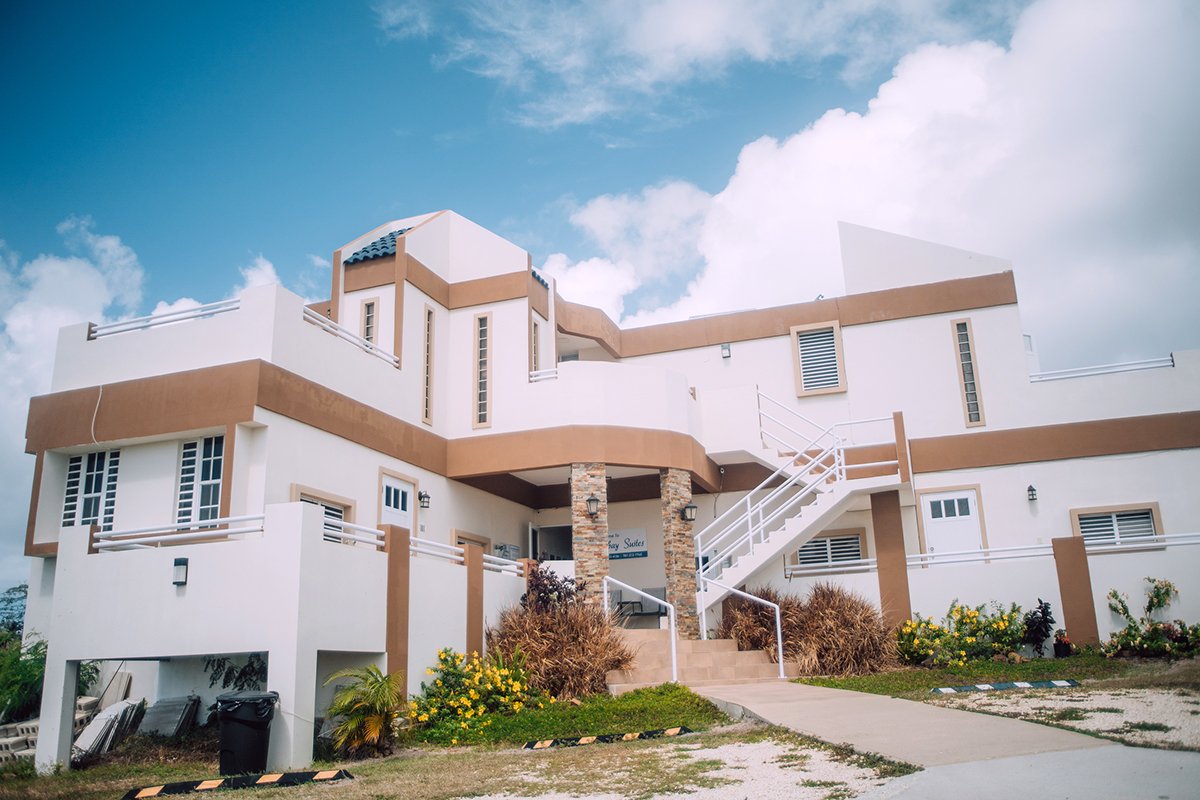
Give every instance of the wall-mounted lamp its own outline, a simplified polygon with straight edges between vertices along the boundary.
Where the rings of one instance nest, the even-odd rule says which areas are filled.
[[[731,343],[723,343],[720,345],[721,351],[721,356],[723,359],[727,359],[731,357]]]
[[[174,558],[173,571],[173,585],[178,586],[185,586],[188,581],[188,566],[189,562],[187,557]]]
[[[1027,488],[1027,498],[1030,502],[1034,502],[1038,499],[1037,495],[1037,491],[1036,487],[1031,484]]]
[[[430,496],[428,492],[420,491],[418,494],[418,499],[419,507],[423,509],[428,509],[430,506]]]
[[[587,512],[592,518],[596,517],[599,511],[600,499],[593,494],[586,499]]]
[[[690,502],[681,508],[680,512],[682,520],[686,522],[693,522],[696,520],[698,508],[695,504]]]

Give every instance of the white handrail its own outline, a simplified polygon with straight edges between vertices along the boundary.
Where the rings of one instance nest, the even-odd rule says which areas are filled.
[[[455,563],[465,563],[465,548],[440,542],[414,537],[410,537],[410,552],[445,559]]]
[[[529,382],[538,382],[546,380],[555,380],[558,376],[558,372],[557,368],[548,368],[550,369],[545,369],[530,371],[529,376]]]
[[[147,546],[186,542],[202,539],[225,538],[246,533],[262,532],[264,516],[260,514],[160,525],[120,531],[97,532],[93,536],[94,547],[99,552],[112,551],[122,549],[141,549]],[[237,527],[241,523],[252,523]]]
[[[1045,371],[1028,375],[1030,382],[1041,382],[1073,378],[1168,367],[1175,367],[1173,355],[1163,358],[1149,359],[1051,371]]]
[[[330,518],[324,518],[323,523],[327,534],[331,528],[340,529],[339,533],[331,534],[342,539],[343,543],[348,541],[365,544],[373,547],[377,550],[382,550],[385,545],[385,536],[383,532],[377,529],[341,520]]]
[[[483,554],[483,566],[484,570],[515,575],[519,577],[523,575],[523,565],[519,562],[488,554]]]
[[[602,579],[603,607],[605,614],[609,613],[610,608],[609,595],[609,583],[614,584],[624,590],[628,590],[641,597],[652,601],[666,608],[668,612],[672,677],[672,682],[678,682],[678,676],[676,642],[677,637],[676,624],[676,614],[675,607],[664,599],[658,598],[643,591],[615,579],[610,576],[606,576]]]
[[[707,578],[701,578],[703,582],[710,583],[735,595],[760,604],[766,605],[774,609],[776,632],[777,656],[780,680],[786,678],[784,665],[782,631],[780,606],[775,603]],[[702,639],[707,639],[705,604],[700,603],[700,626]]]
[[[328,332],[342,339],[355,345],[366,352],[399,369],[400,361],[398,357],[332,321],[305,305],[303,309],[303,318],[307,321]]]
[[[89,330],[89,340],[116,334],[149,328],[196,318],[208,317],[221,313],[237,310],[240,306],[240,298],[234,298],[191,308],[133,318],[100,325],[92,325]]]
[[[831,562],[819,564],[785,564],[784,572],[785,578],[800,577],[814,575],[837,574],[870,571],[877,568],[877,560],[873,558],[866,558]]]

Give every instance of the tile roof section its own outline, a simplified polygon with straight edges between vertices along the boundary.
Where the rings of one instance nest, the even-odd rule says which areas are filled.
[[[396,251],[396,238],[408,232],[413,228],[409,227],[389,233],[370,243],[357,251],[344,260],[342,264],[347,265],[389,255],[394,255]]]
[[[540,275],[536,271],[532,271],[533,276],[535,280],[549,290],[549,283]]]

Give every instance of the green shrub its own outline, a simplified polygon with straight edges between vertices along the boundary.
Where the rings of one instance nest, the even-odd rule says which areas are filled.
[[[352,756],[372,754],[386,755],[390,753],[396,736],[396,729],[404,710],[405,692],[402,671],[386,675],[374,664],[362,668],[347,668],[334,673],[326,680],[326,684],[348,678],[350,682],[336,690],[327,715],[338,720],[333,730],[333,741],[336,748]]]
[[[1024,638],[1025,628],[1020,607],[1013,603],[1007,611],[996,602],[972,607],[962,605],[955,601],[940,624],[917,613],[897,630],[897,648],[901,661],[928,666],[961,666],[969,661],[1012,652],[1019,648]]]
[[[506,660],[500,654],[492,654],[484,660],[474,653],[470,659],[450,648],[439,650],[437,667],[427,670],[434,680],[421,684],[421,697],[409,702],[407,715],[411,724],[428,728],[423,739],[449,744],[481,739],[482,730],[491,725],[495,716],[517,714],[529,707],[544,708],[553,698],[547,699],[531,686],[528,672],[520,656]]]
[[[1200,624],[1189,625],[1182,620],[1167,622],[1154,619],[1155,614],[1165,610],[1178,594],[1178,589],[1170,581],[1146,577],[1148,584],[1144,615],[1140,618],[1134,618],[1129,608],[1126,597],[1113,589],[1107,594],[1109,610],[1123,618],[1126,623],[1125,627],[1113,634],[1109,641],[1102,645],[1102,650],[1106,656],[1176,657],[1190,655],[1200,651]]]
[[[25,720],[37,715],[40,709],[47,651],[47,642],[33,637],[23,647],[20,637],[6,632],[0,632],[0,722]],[[100,673],[97,662],[80,662],[76,691],[80,695],[94,683]]]

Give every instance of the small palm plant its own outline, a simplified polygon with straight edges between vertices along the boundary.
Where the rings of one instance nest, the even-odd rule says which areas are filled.
[[[338,749],[351,755],[390,754],[396,735],[396,726],[403,713],[406,700],[403,673],[399,671],[386,675],[374,664],[366,667],[343,669],[330,676],[325,683],[349,679],[349,683],[338,688],[327,713],[332,718],[340,719],[333,731],[333,742]]]

